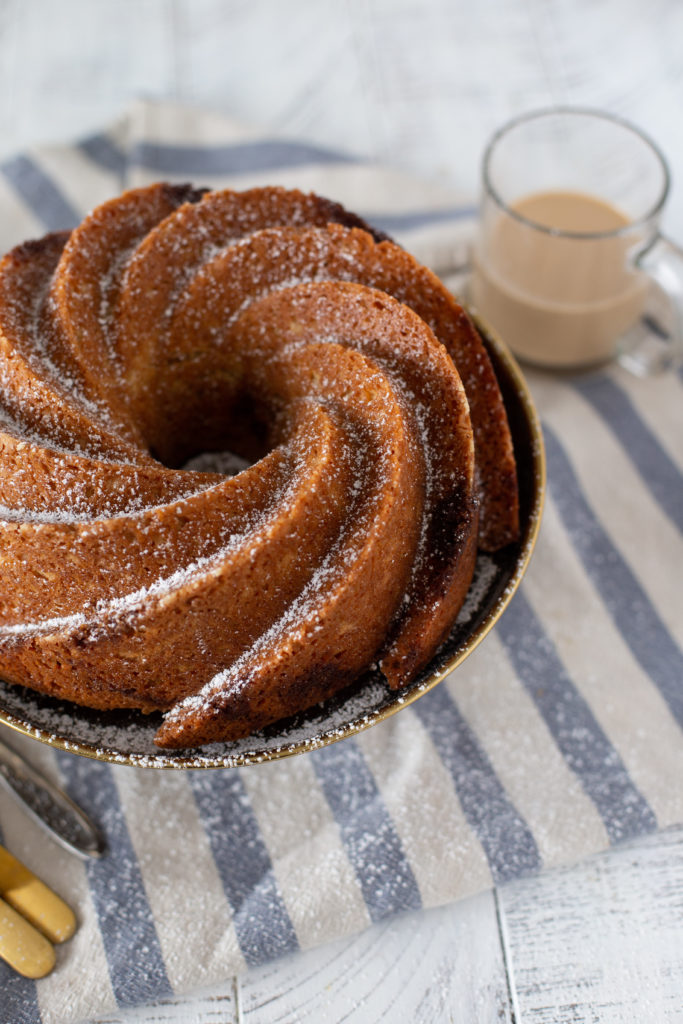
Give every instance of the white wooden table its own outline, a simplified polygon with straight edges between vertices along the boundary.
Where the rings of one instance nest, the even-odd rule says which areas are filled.
[[[212,107],[284,135],[304,137],[411,170],[474,196],[481,148],[495,126],[517,112],[556,102],[608,107],[645,126],[669,155],[675,183],[665,223],[672,234],[683,240],[683,6],[679,0],[493,0],[477,5],[465,0],[224,0],[0,0],[0,158],[33,142],[75,136],[101,126],[137,96],[170,97]],[[295,1022],[509,1022],[532,1024],[586,1021],[655,1023],[683,1021],[683,828],[614,851],[580,865],[507,886],[451,907],[394,920],[348,940],[266,966],[210,991],[110,1018],[112,1022],[207,1024]]]

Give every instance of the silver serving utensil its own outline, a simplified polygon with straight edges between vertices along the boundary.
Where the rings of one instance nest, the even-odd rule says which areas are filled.
[[[15,751],[0,739],[0,784],[23,806],[25,810],[63,846],[83,858],[99,858],[105,851],[105,843],[97,828],[86,815],[70,798],[65,792],[51,782]]]

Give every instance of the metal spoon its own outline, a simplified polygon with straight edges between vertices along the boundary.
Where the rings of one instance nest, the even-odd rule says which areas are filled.
[[[103,839],[97,828],[80,808],[61,790],[0,739],[0,784],[23,806],[25,810],[63,846],[83,858],[99,858],[104,852],[106,847]]]

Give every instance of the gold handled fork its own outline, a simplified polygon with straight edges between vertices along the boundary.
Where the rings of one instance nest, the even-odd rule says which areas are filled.
[[[0,845],[0,956],[21,974],[35,979],[48,974],[55,963],[54,945],[64,941],[73,935],[77,920],[68,905],[5,848]],[[0,787],[10,793],[34,819],[60,844],[82,858],[98,858],[105,850],[104,840],[96,827],[78,806],[57,786],[34,768],[0,738]]]
[[[74,933],[76,926],[75,915],[68,905],[5,848],[0,845],[0,957],[21,974],[30,978],[40,978],[49,973],[55,965],[54,945],[63,942]]]

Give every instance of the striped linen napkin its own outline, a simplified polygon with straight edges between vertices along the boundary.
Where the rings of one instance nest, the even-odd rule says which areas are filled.
[[[9,735],[8,739],[69,791],[104,828],[111,853],[99,863],[83,864],[49,842],[13,804],[0,802],[2,841],[78,909],[80,929],[58,953],[58,969],[38,983],[21,979],[0,964],[0,1020],[9,1024],[76,1021],[220,981],[248,967],[352,933],[401,911],[436,906],[544,868],[569,863],[620,841],[683,822],[683,624],[680,577],[683,564],[682,379],[676,374],[638,381],[616,367],[578,376],[528,373],[546,435],[549,475],[547,508],[537,551],[520,590],[492,634],[451,677],[412,706],[357,737],[286,761],[233,770],[177,773],[107,766]],[[166,104],[140,103],[111,129],[71,146],[41,148],[0,165],[0,243],[3,250],[28,237],[73,225],[93,205],[127,187],[162,179],[239,188],[261,183],[295,186],[333,197],[387,231],[434,267],[456,270],[472,227],[473,205],[396,173],[305,144],[257,135],[223,118]]]

